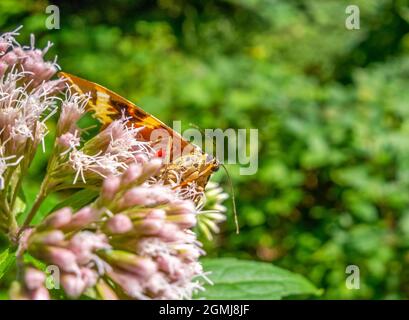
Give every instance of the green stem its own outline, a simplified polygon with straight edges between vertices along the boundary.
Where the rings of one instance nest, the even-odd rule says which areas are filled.
[[[1,228],[0,229],[4,229],[3,231],[7,234],[9,239],[14,243],[18,232],[18,225],[16,220],[15,217],[10,209],[9,203],[7,201],[6,197],[2,197],[1,201],[1,205],[0,214],[2,217],[1,219],[3,223]]]
[[[46,176],[45,176],[40,188],[40,192],[39,192],[33,205],[20,230],[24,230],[27,226],[28,227],[31,222],[32,221],[41,205],[47,196],[49,191],[49,179],[52,172],[54,168],[56,161],[56,150],[54,145],[54,147],[48,163],[47,165]]]
[[[40,191],[36,198],[36,199],[28,215],[25,220],[21,229],[23,230],[24,228],[28,227],[32,220],[35,216],[38,210],[43,202],[47,196],[48,182],[48,178],[46,177],[41,186]]]
[[[15,215],[11,215],[8,228],[9,235],[9,239],[13,242],[12,243],[16,244],[18,240],[18,237],[19,229],[17,221],[14,216]]]

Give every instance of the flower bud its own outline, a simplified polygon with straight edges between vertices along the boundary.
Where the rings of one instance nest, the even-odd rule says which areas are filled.
[[[79,146],[80,144],[80,138],[76,136],[72,133],[71,132],[67,132],[57,138],[57,145],[61,147],[62,147],[63,150],[71,148],[73,146]]]
[[[128,208],[133,206],[142,205],[151,205],[155,203],[150,199],[149,198],[150,193],[148,188],[140,187],[135,187],[126,192],[122,200],[121,207],[124,208]]]
[[[159,233],[158,235],[162,238],[167,241],[172,241],[185,240],[185,233],[181,231],[179,227],[178,228],[175,224],[171,224],[167,223],[161,228]]]
[[[79,272],[79,268],[76,261],[76,255],[69,250],[63,248],[57,247],[50,247],[45,247],[45,252],[40,253],[45,259],[51,263],[56,265],[62,269],[63,271],[77,273]]]
[[[87,102],[89,97],[85,95],[72,94],[68,99],[64,100],[61,106],[61,112],[60,117],[58,121],[57,128],[57,136],[60,136],[67,132],[74,133],[77,128],[76,124],[83,114],[85,112],[84,107]],[[61,83],[64,84],[64,78]]]
[[[135,254],[120,250],[108,250],[101,253],[102,257],[112,264],[116,265],[118,267],[127,271],[138,275],[145,278],[153,274],[157,269],[155,262],[148,258],[143,258],[136,255]]]
[[[162,166],[162,160],[159,158],[154,158],[144,164],[143,169],[143,176],[146,177],[154,176],[158,173]]]
[[[67,207],[57,210],[45,219],[41,226],[45,227],[46,228],[60,228],[66,225],[71,221],[72,215],[72,209],[68,207]]]
[[[6,41],[5,41],[2,39],[0,39],[0,56],[4,54],[7,51],[10,46],[10,44]]]
[[[76,298],[80,296],[86,288],[86,284],[83,279],[79,275],[69,274],[63,274],[61,278],[61,283],[63,287],[66,294],[71,298]]]
[[[22,48],[20,47],[16,47],[10,52],[12,52],[19,58],[27,58],[27,57],[30,53],[30,51],[26,51]]]
[[[190,244],[181,244],[176,246],[176,249],[180,257],[189,261],[194,261],[199,258],[202,252],[200,251],[202,250]]]
[[[115,269],[109,272],[108,271],[108,276],[116,283],[117,283],[128,296],[137,299],[148,299],[143,293],[143,289],[138,278],[137,278],[131,273],[126,272],[118,269]]]
[[[175,196],[170,190],[165,187],[161,186],[153,186],[149,188],[150,190],[150,196],[155,203],[158,204],[162,204],[171,202],[175,200]]]
[[[2,57],[2,61],[10,66],[15,65],[18,61],[19,58],[18,57],[15,52],[15,50],[14,50],[7,53],[3,56]]]
[[[101,197],[105,200],[112,200],[115,196],[119,189],[120,188],[121,180],[120,178],[115,176],[111,176],[104,180],[102,188],[102,192]]]
[[[151,206],[166,203],[173,200],[173,196],[169,193],[168,194],[168,189],[159,187],[149,187],[141,186],[139,187],[135,187],[131,189],[125,193],[121,203],[121,208],[128,208],[134,206]]]
[[[79,229],[84,227],[95,221],[97,218],[98,214],[97,210],[94,209],[90,207],[84,207],[74,214],[73,215],[71,220],[69,224],[66,225],[64,229],[74,230],[75,229]]]
[[[90,231],[83,231],[74,235],[70,241],[68,247],[75,255],[78,262],[82,264],[86,264],[92,259],[94,255],[94,251],[102,249],[106,249],[110,248],[105,235],[103,234],[96,234]]]
[[[140,164],[134,163],[132,164],[131,164],[122,176],[121,180],[123,185],[128,185],[132,183],[137,179],[139,178],[142,173],[142,167]]]
[[[38,270],[34,268],[30,267],[25,270],[24,276],[24,280],[26,287],[30,290],[34,290],[39,288],[44,285],[46,278],[45,274],[39,270]]]
[[[30,298],[32,300],[50,300],[50,298],[49,291],[44,287],[40,287],[36,289],[31,293]]]
[[[5,73],[8,68],[8,64],[7,64],[4,62],[0,61],[0,77],[2,77]]]
[[[184,214],[174,215],[168,216],[168,221],[171,221],[178,224],[181,228],[186,229],[194,227],[197,223],[197,219],[195,214],[189,213],[188,214]]]
[[[116,215],[109,219],[107,223],[106,224],[106,228],[109,233],[114,234],[121,234],[126,233],[133,229],[133,225],[132,222],[129,217],[123,214],[116,214]]]
[[[193,201],[187,200],[178,200],[180,201],[175,201],[170,205],[168,210],[168,214],[176,215],[180,215],[196,213],[197,210]]]
[[[164,220],[166,217],[166,211],[161,209],[152,209],[147,215],[146,217],[150,219],[159,219]]]
[[[118,297],[111,287],[102,279],[100,279],[96,285],[96,290],[99,296],[104,300],[116,300],[120,299]]]
[[[64,233],[62,231],[58,230],[50,230],[52,231],[40,232],[36,233],[31,237],[30,238],[30,242],[33,243],[40,243],[44,245],[57,245],[63,241],[65,237]]]
[[[98,275],[97,272],[89,268],[85,267],[81,268],[81,276],[84,282],[86,287],[92,287],[96,284],[98,279]]]
[[[139,232],[143,234],[144,235],[156,235],[160,233],[165,223],[163,220],[157,219],[145,219],[140,223],[136,225],[135,226]]]

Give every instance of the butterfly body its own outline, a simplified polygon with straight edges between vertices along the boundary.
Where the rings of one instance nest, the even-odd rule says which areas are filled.
[[[182,185],[193,181],[199,186],[205,186],[210,178],[210,175],[219,169],[219,162],[214,158],[209,158],[209,156],[205,154],[193,153],[194,154],[185,155],[178,158],[168,165],[165,170],[168,172],[177,171],[181,176]]]

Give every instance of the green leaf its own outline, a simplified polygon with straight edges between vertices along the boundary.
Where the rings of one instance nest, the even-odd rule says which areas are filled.
[[[301,276],[274,266],[268,263],[240,260],[232,258],[223,258],[219,259],[204,259],[202,263],[205,271],[210,271],[211,273],[209,277],[215,285],[206,285],[206,291],[200,293],[197,298],[230,300],[245,299],[255,299],[278,300],[288,296],[301,295],[319,295],[320,291],[306,279]]]
[[[0,281],[2,278],[7,272],[14,262],[15,260],[15,254],[9,249],[7,249],[0,253]]]
[[[64,207],[70,207],[74,210],[77,210],[87,205],[93,201],[99,194],[99,191],[94,189],[84,189],[75,193],[56,205],[51,211],[51,212],[55,211]]]

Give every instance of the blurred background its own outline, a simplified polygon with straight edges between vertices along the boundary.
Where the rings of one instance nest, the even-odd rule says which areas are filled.
[[[352,1],[264,0],[187,1],[179,0],[138,1],[133,0],[67,1],[1,0],[0,5],[0,31],[5,32],[24,24],[19,41],[28,43],[30,33],[35,33],[38,44],[43,47],[48,39],[55,43],[48,58],[58,53],[62,69],[102,84],[128,98],[170,125],[173,119],[195,124],[202,128],[259,128],[259,170],[254,176],[239,176],[239,166],[228,166],[235,187],[241,232],[236,236],[230,208],[228,221],[215,241],[206,243],[210,256],[230,256],[269,262],[304,275],[324,291],[322,298],[343,299],[357,298],[374,299],[409,299],[409,0],[353,0],[360,10],[360,30],[345,29],[346,8]],[[361,281],[360,290],[349,290],[345,288],[346,265],[359,265]],[[60,30],[49,30],[45,27],[46,7],[51,4],[58,5],[61,17]],[[32,178],[24,188],[36,194],[47,154],[37,159],[32,169]],[[215,178],[228,189],[225,174],[220,171]]]

